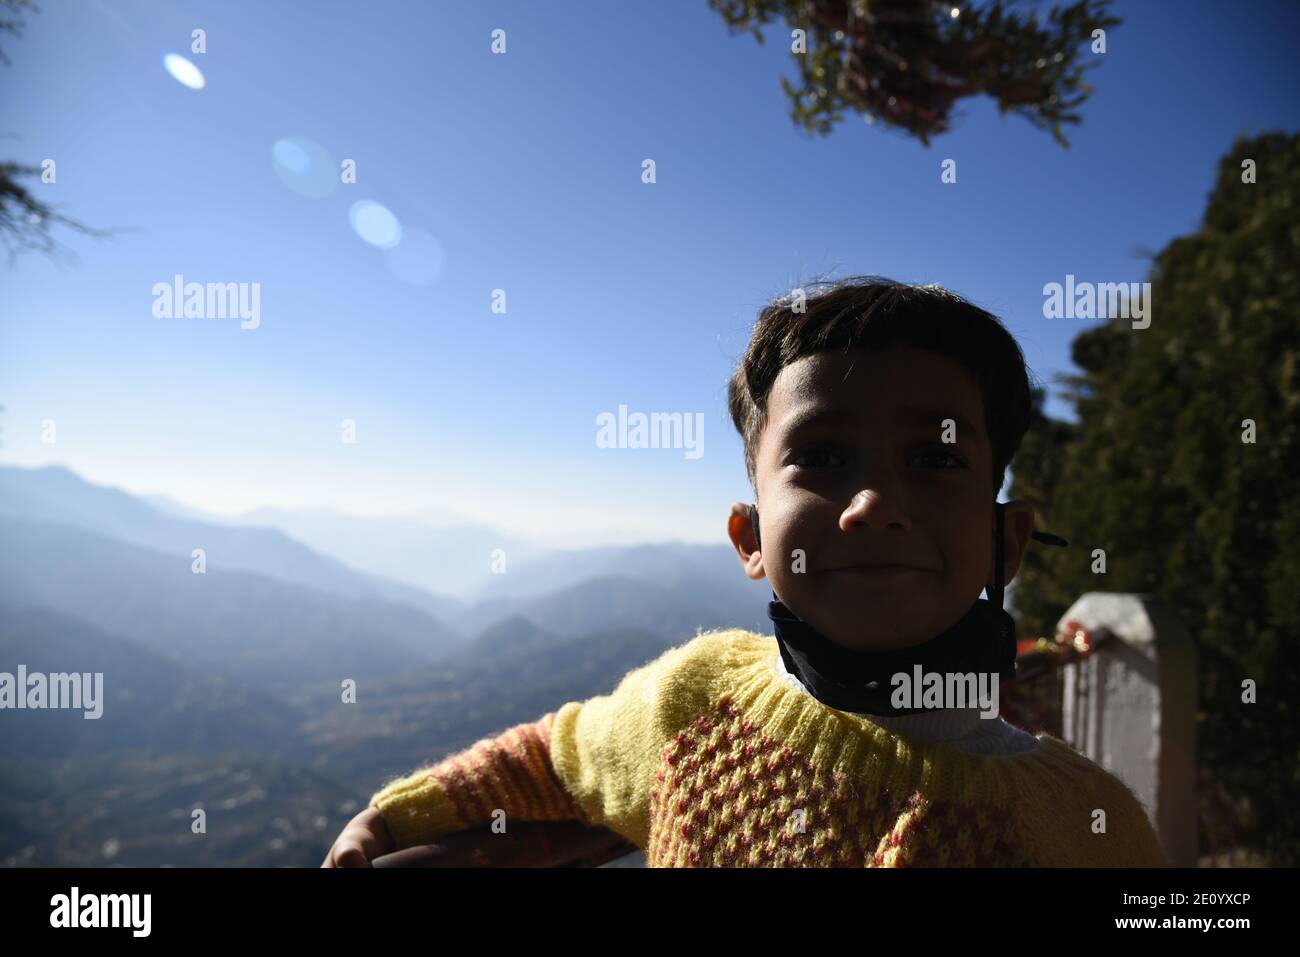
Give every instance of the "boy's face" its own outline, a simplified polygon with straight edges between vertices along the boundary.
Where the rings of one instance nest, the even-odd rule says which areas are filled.
[[[733,504],[728,530],[750,578],[768,577],[775,592],[790,610],[841,646],[862,651],[892,650],[928,641],[957,623],[992,580],[994,541],[992,450],[984,425],[984,404],[978,380],[956,361],[924,350],[898,346],[877,352],[858,348],[822,351],[802,358],[781,370],[768,398],[767,421],[755,454],[761,550],[755,550],[746,506]],[[1018,501],[1007,505],[1005,581],[1013,578],[1034,523],[1032,507]]]

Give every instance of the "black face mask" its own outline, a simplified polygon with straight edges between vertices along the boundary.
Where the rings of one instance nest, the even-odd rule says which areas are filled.
[[[979,599],[955,625],[936,637],[913,647],[877,653],[856,652],[839,646],[790,611],[774,592],[768,610],[785,667],[823,704],[843,711],[880,715],[905,715],[933,709],[897,708],[890,703],[893,692],[892,676],[899,673],[911,675],[918,664],[924,673],[997,673],[1000,679],[1015,677],[1016,631],[1014,619],[1004,610],[1003,555],[1004,504],[995,502],[996,524],[995,586],[988,590],[989,599]],[[1048,545],[1067,546],[1063,538],[1034,530],[1033,538]],[[757,545],[761,548],[757,508],[750,506]]]

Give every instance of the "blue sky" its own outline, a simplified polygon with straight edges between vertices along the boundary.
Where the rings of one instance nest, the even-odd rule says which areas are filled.
[[[1146,279],[1143,253],[1197,227],[1217,161],[1238,134],[1300,126],[1294,51],[1300,14],[1288,4],[1124,3],[1070,149],[986,100],[963,100],[954,130],[929,146],[850,118],[827,138],[795,130],[777,78],[796,74],[778,24],[767,29],[768,44],[730,33],[704,0],[660,4],[132,2],[45,2],[21,39],[2,40],[13,65],[0,69],[0,129],[5,159],[57,161],[58,183],[34,188],[84,223],[135,230],[103,242],[60,234],[79,261],[62,266],[34,253],[0,265],[0,463],[68,465],[90,479],[226,513],[266,505],[379,515],[453,512],[553,546],[663,539],[721,542],[728,504],[750,498],[738,442],[725,411],[725,385],[758,310],[769,298],[823,274],[873,273],[946,285],[1000,315],[1020,341],[1032,370],[1045,382],[1070,369],[1068,344],[1088,320],[1043,318],[1043,285],[1074,273],[1079,280],[1116,282]],[[260,323],[155,318],[152,288],[180,273],[189,281],[260,283]],[[597,448],[595,418],[624,404],[630,411],[703,413],[703,451]],[[355,159],[358,181],[315,199],[291,188],[273,166],[273,146],[287,137],[313,142],[332,163]],[[358,201],[380,202],[401,222],[404,240],[390,251],[363,242],[348,215]],[[203,90],[186,89],[161,66],[169,50],[188,56],[207,77]],[[393,257],[410,253],[435,281],[415,284],[394,272]],[[506,29],[507,54],[489,51],[492,29]],[[958,183],[940,183],[940,163],[957,160]],[[206,30],[207,53],[190,54],[192,29]],[[656,160],[657,184],[641,183],[642,159]],[[492,314],[492,289],[506,290],[508,313]],[[356,443],[340,441],[342,419],[356,421]],[[55,420],[57,442],[42,443],[42,421]]]

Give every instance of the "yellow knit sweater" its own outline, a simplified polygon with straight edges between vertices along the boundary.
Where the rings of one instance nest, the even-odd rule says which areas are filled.
[[[702,634],[625,676],[613,693],[565,705],[534,722],[520,724],[422,770],[393,781],[371,797],[399,847],[435,842],[441,836],[489,822],[499,808],[509,820],[576,820],[615,831],[645,850],[649,866],[1166,866],[1160,844],[1141,805],[1125,785],[1057,738],[1040,732],[1037,748],[1013,754],[980,755],[900,736],[860,716],[828,708],[778,675],[776,638],[730,629]]]

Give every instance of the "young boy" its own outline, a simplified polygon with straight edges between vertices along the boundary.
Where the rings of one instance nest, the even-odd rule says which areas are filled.
[[[1028,735],[967,698],[921,701],[905,693],[910,678],[959,676],[986,689],[1014,673],[1015,628],[1001,606],[1003,584],[1014,578],[1034,529],[1033,507],[1021,501],[995,504],[1007,468],[1030,422],[1030,387],[1021,349],[995,317],[945,290],[856,277],[764,308],[729,390],[730,413],[740,434],[757,505],[732,504],[727,529],[746,576],[771,582],[773,636],[732,629],[701,634],[624,677],[613,693],[565,706],[383,787],[337,839],[325,865],[365,865],[376,856],[494,820],[576,820],[613,830],[646,851],[649,866],[1164,866],[1165,858],[1143,808],[1125,785],[1050,734]]]

